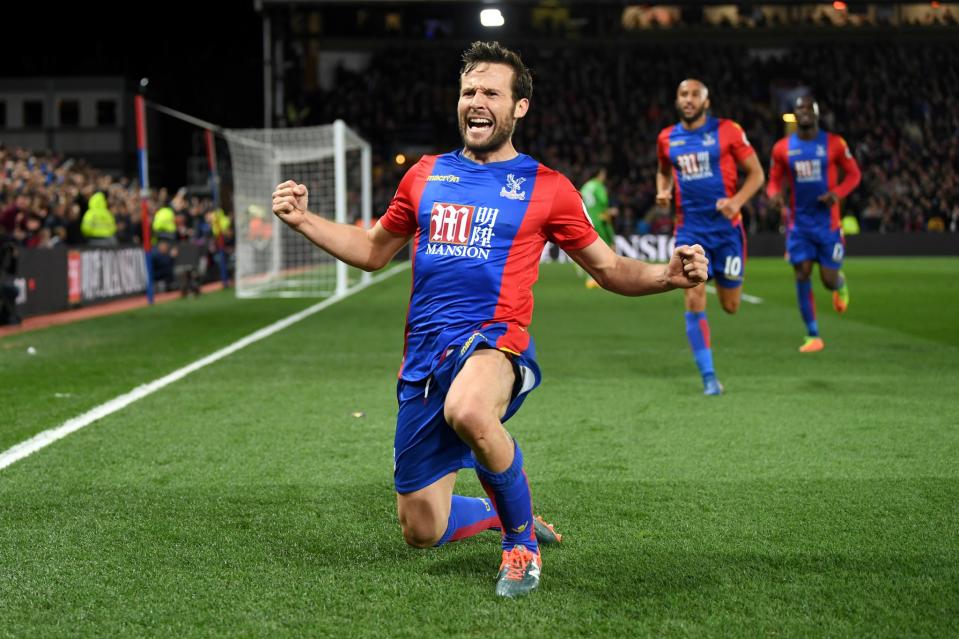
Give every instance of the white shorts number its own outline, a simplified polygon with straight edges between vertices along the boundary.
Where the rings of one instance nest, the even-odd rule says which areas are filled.
[[[724,268],[724,274],[728,277],[737,277],[741,275],[742,271],[742,261],[740,257],[731,255],[727,256]]]
[[[833,261],[839,262],[843,260],[844,252],[844,248],[842,242],[837,242],[834,246],[832,258],[833,256]]]

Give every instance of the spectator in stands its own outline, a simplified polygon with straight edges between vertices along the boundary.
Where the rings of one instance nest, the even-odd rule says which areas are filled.
[[[177,230],[176,216],[172,208],[167,206],[163,206],[155,212],[152,225],[152,230],[155,242],[157,242],[162,239],[171,242],[176,241],[178,235]]]
[[[17,247],[13,237],[0,227],[0,326],[7,325],[17,325],[21,323],[16,307],[16,301],[19,291],[13,280],[17,272]]]
[[[171,247],[170,241],[165,238],[159,238],[156,245],[156,249],[152,255],[152,261],[154,281],[157,287],[157,292],[163,292],[176,289],[175,264],[175,260],[177,255],[177,251],[176,247]]]
[[[81,230],[82,223],[81,206],[75,202],[70,202],[68,205],[65,224],[65,243],[69,245],[79,245],[85,243],[85,238]]]
[[[8,234],[13,234],[23,218],[29,211],[29,206],[30,198],[25,194],[21,193],[16,196],[13,202],[4,208],[0,214],[0,226]]]
[[[117,244],[115,219],[108,207],[106,196],[100,191],[96,191],[89,200],[89,207],[82,217],[81,230],[90,245],[97,246],[113,246]]]

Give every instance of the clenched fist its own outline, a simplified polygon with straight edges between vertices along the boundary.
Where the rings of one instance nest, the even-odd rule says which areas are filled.
[[[272,207],[273,213],[279,217],[283,222],[295,229],[305,222],[308,216],[308,191],[305,185],[289,180],[278,185],[273,193]]]
[[[704,250],[698,243],[691,246],[683,245],[676,247],[666,268],[667,281],[673,286],[680,288],[692,288],[708,280],[708,260],[705,255]]]

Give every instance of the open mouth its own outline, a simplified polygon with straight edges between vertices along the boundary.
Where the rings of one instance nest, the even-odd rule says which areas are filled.
[[[493,122],[490,118],[480,117],[469,117],[467,120],[467,128],[469,132],[480,133],[491,130],[493,126]]]

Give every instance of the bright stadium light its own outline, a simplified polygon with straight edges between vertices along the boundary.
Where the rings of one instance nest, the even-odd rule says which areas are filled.
[[[783,121],[786,123],[796,123],[797,121],[796,117],[794,113],[784,113],[782,117]]]
[[[398,165],[404,165],[406,162],[406,157],[404,154],[400,153],[395,156],[395,163]]]
[[[480,12],[480,21],[483,26],[488,28],[497,27],[502,27],[505,23],[505,19],[500,10],[501,9],[485,9]]]

